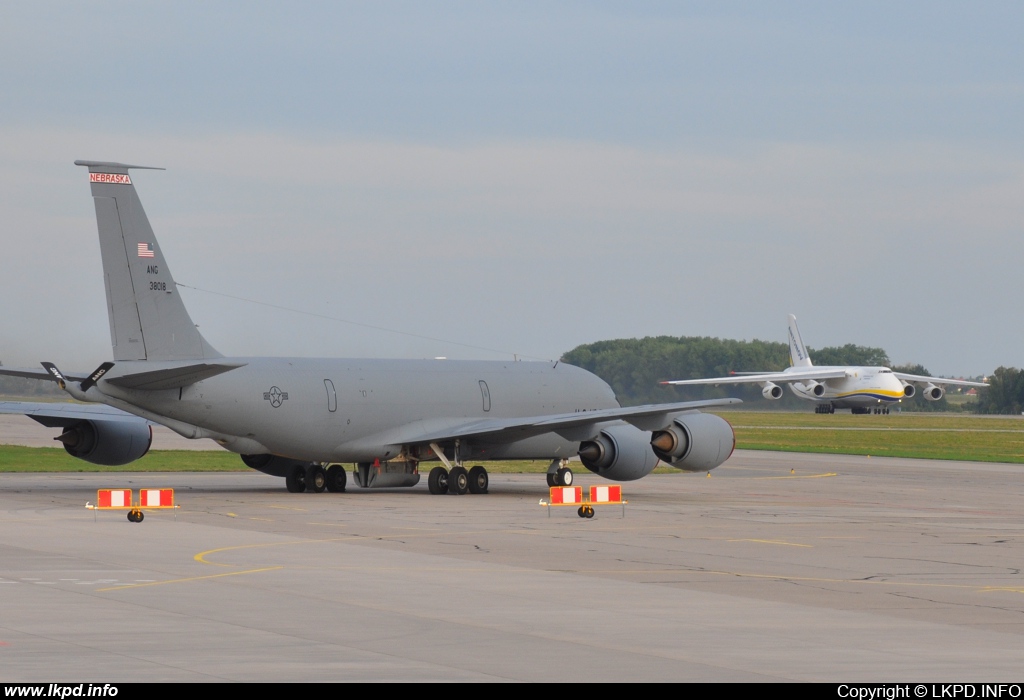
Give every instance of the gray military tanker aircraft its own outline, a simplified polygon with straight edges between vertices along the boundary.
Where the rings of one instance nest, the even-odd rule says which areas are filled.
[[[188,314],[129,174],[130,169],[157,169],[111,162],[75,161],[88,169],[97,220],[114,357],[89,375],[67,374],[45,361],[42,370],[0,367],[0,374],[56,381],[78,404],[1,403],[0,412],[24,414],[46,426],[63,429],[58,439],[72,456],[97,464],[116,466],[141,458],[150,448],[153,423],[162,425],[189,439],[207,438],[240,455],[246,466],[284,479],[289,492],[345,490],[347,478],[343,463],[354,464],[353,478],[362,488],[412,486],[420,482],[419,462],[437,460],[427,479],[430,493],[486,493],[489,476],[482,464],[466,469],[465,462],[507,459],[550,459],[548,485],[569,485],[573,479],[566,461],[576,455],[587,470],[613,481],[630,481],[648,475],[660,461],[690,473],[713,469],[728,459],[736,443],[728,421],[695,409],[739,402],[731,399],[620,407],[610,387],[595,375],[562,362],[224,357],[204,339]]]

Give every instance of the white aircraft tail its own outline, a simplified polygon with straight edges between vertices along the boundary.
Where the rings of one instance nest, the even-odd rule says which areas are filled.
[[[201,336],[185,308],[128,173],[128,169],[159,169],[108,162],[75,161],[76,165],[88,167],[98,226],[114,360],[184,360],[211,359],[222,357]]]
[[[788,315],[789,331],[789,346],[792,366],[797,367],[811,367],[812,363],[800,334],[795,315]]]

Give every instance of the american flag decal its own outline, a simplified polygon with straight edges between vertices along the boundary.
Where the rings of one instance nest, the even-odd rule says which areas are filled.
[[[138,257],[143,258],[151,258],[155,257],[155,253],[150,247],[150,243],[138,243]]]

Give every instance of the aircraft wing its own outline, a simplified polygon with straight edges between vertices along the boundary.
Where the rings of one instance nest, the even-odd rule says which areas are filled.
[[[893,372],[894,376],[903,381],[914,383],[928,383],[936,385],[949,385],[975,387],[988,387],[989,384],[980,382],[934,377]]]
[[[739,374],[723,377],[698,379],[665,381],[660,383],[668,385],[706,385],[764,383],[768,382],[777,383],[801,382],[809,380],[820,380],[847,377],[847,371],[842,368],[822,368],[811,367],[804,369],[792,370],[784,372],[772,372],[756,374]]]
[[[558,433],[569,439],[587,439],[597,432],[595,426],[620,420],[648,430],[661,428],[671,415],[704,408],[742,403],[740,399],[727,398],[709,400],[656,404],[623,408],[614,408],[572,413],[501,419],[443,419],[419,421],[378,433],[350,444],[354,446],[364,442],[371,445],[388,444],[425,444],[455,440],[474,440],[497,444],[504,444],[551,432]]]
[[[65,427],[83,420],[152,423],[151,422],[113,407],[100,404],[81,404],[65,402],[0,402],[0,414],[21,414],[33,419],[47,427]]]

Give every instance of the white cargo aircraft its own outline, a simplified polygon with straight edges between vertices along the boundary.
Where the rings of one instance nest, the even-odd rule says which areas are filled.
[[[986,383],[900,373],[886,367],[839,366],[813,366],[800,335],[795,316],[789,314],[789,346],[792,366],[780,372],[738,372],[726,377],[667,381],[662,384],[682,386],[756,383],[762,385],[762,395],[768,400],[779,400],[783,394],[780,384],[788,384],[793,393],[801,398],[816,402],[816,413],[834,413],[837,408],[850,408],[853,414],[888,413],[890,406],[915,395],[919,386],[925,399],[935,401],[943,397],[946,385],[974,387],[987,387]]]
[[[152,424],[161,424],[190,439],[207,438],[240,455],[246,466],[284,479],[289,491],[344,491],[347,479],[343,463],[354,464],[353,479],[363,488],[411,486],[420,481],[420,462],[436,462],[427,479],[430,493],[485,493],[489,477],[483,465],[463,466],[467,460],[549,459],[548,485],[568,485],[573,479],[566,460],[575,456],[595,475],[624,482],[648,475],[660,461],[682,471],[703,472],[724,463],[736,445],[731,427],[724,419],[695,409],[738,402],[730,398],[621,408],[608,384],[593,374],[558,361],[545,362],[225,357],[206,341],[189,316],[128,172],[136,166],[110,162],[76,161],[88,169],[98,226],[112,343],[112,359],[88,374],[61,371],[50,362],[41,369],[0,367],[0,374],[56,381],[78,404],[0,403],[0,413],[24,413],[45,426],[63,429],[57,438],[72,456],[97,464],[123,465],[141,457],[150,449]]]

